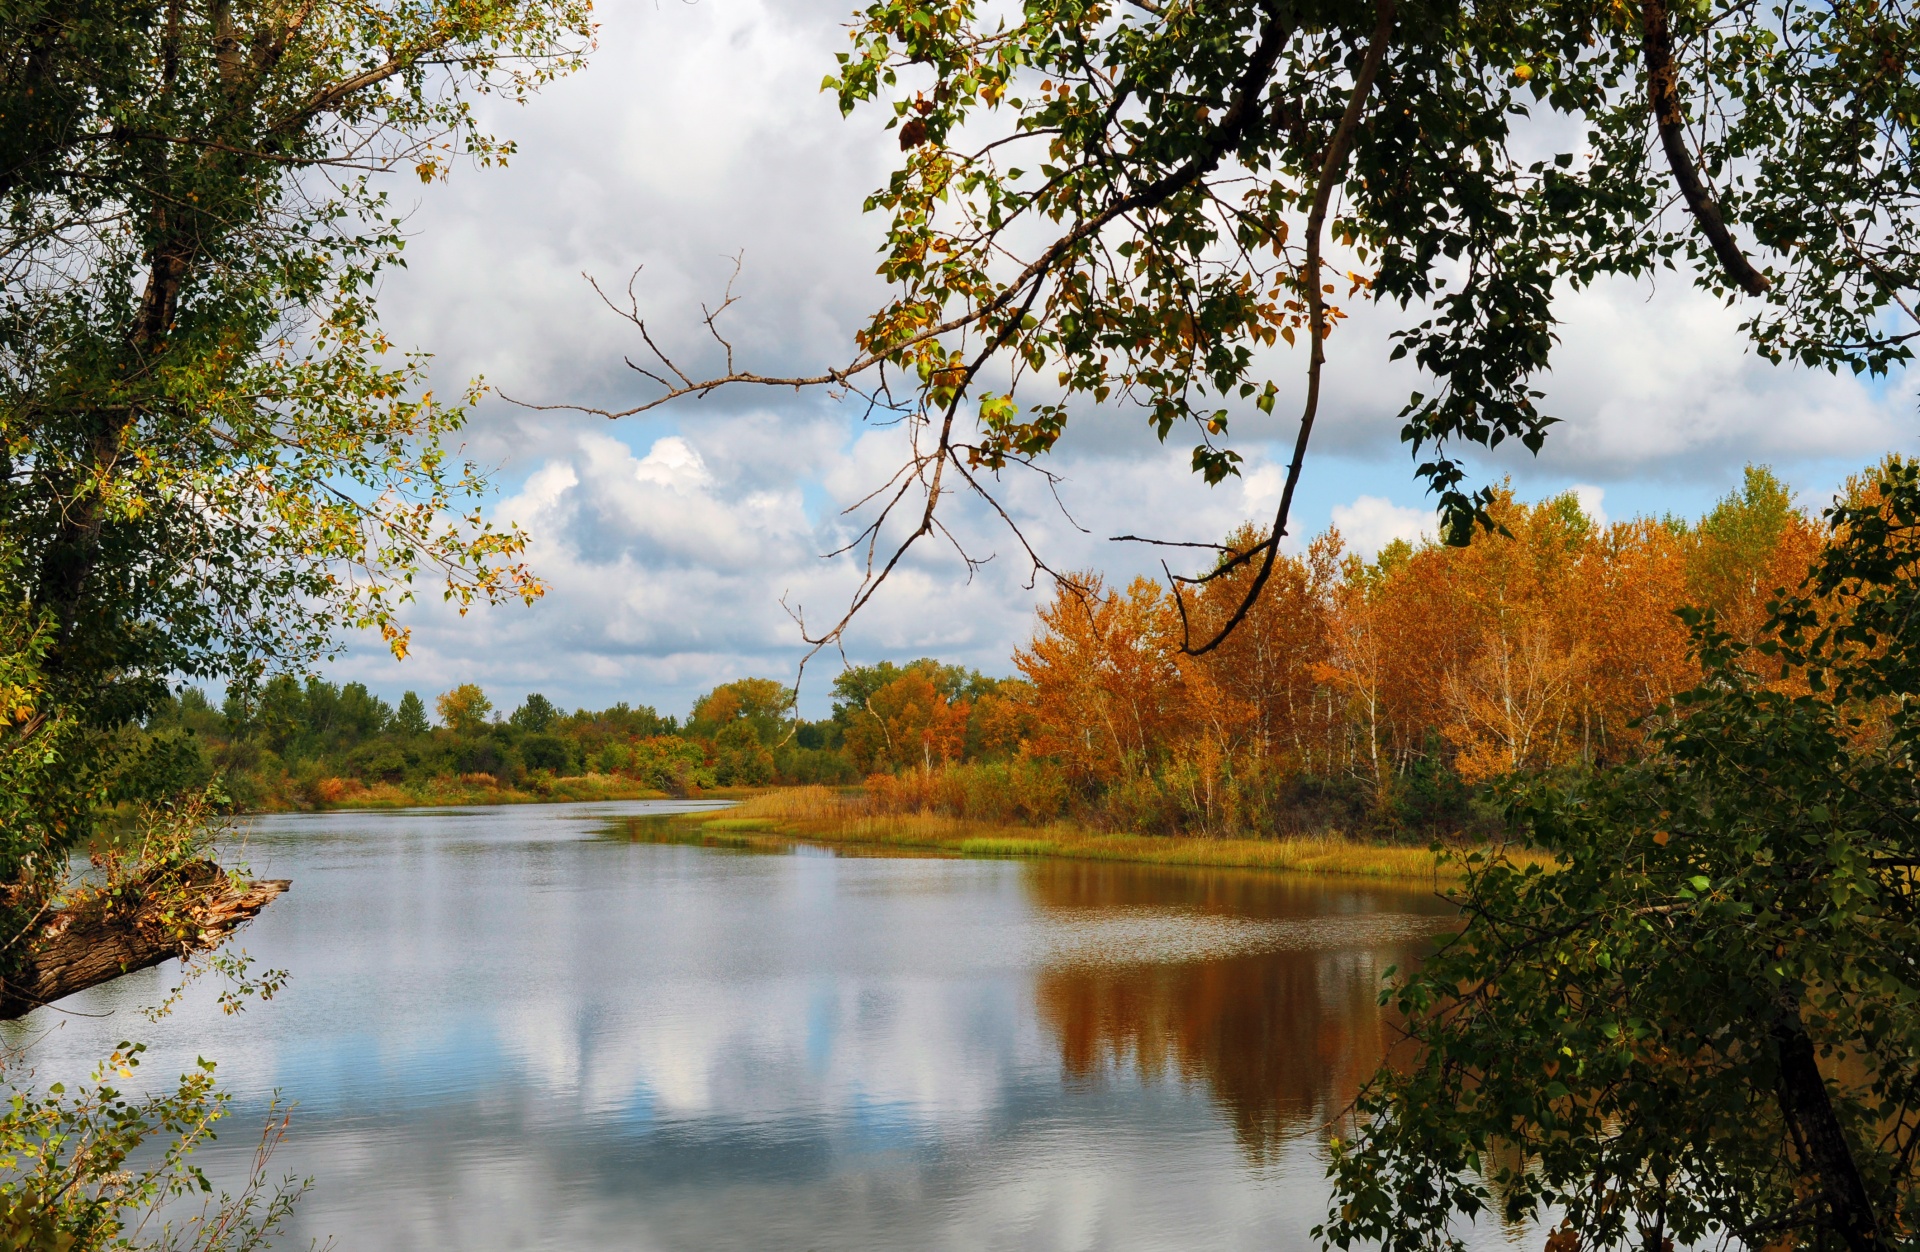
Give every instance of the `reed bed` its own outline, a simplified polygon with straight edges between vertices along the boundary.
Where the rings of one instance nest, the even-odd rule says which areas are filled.
[[[666,793],[645,786],[627,777],[595,774],[554,779],[530,778],[518,788],[507,786],[486,774],[470,774],[457,779],[436,778],[413,784],[373,783],[327,778],[292,794],[273,796],[261,807],[267,811],[294,809],[384,809],[427,806],[469,806],[665,798]]]
[[[964,856],[1072,858],[1202,867],[1265,869],[1297,873],[1424,881],[1461,876],[1459,862],[1434,853],[1430,848],[1365,842],[1336,833],[1271,839],[1245,839],[1125,834],[1092,830],[1065,821],[1033,826],[985,823],[938,813],[874,813],[864,797],[816,786],[783,788],[754,795],[720,815],[684,819],[714,833],[758,832],[829,844],[939,851]],[[1509,850],[1511,859],[1551,864],[1539,853]]]

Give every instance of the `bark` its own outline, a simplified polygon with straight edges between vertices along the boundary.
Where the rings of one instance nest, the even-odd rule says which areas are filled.
[[[1778,1095],[1804,1169],[1811,1175],[1825,1201],[1832,1226],[1851,1252],[1875,1252],[1888,1246],[1880,1234],[1877,1217],[1817,1063],[1816,1049],[1802,1021],[1797,1000],[1788,996],[1776,1011],[1771,1027],[1778,1058]]]
[[[291,886],[289,880],[235,880],[211,861],[197,861],[163,868],[122,887],[117,895],[91,894],[40,922],[31,935],[27,960],[14,977],[0,982],[0,1021],[18,1018],[35,1008],[123,975],[215,947]]]
[[[1642,0],[1643,55],[1647,72],[1649,102],[1668,163],[1691,214],[1711,244],[1728,278],[1749,295],[1760,296],[1770,288],[1770,281],[1751,264],[1734,239],[1713,196],[1701,180],[1685,132],[1685,120],[1680,101],[1677,70],[1673,57],[1670,15],[1665,0]]]

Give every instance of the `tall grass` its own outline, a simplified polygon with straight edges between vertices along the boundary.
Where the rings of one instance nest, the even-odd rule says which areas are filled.
[[[1114,833],[1088,829],[1066,820],[1034,825],[974,820],[936,812],[890,811],[898,793],[845,794],[823,787],[793,787],[758,794],[727,810],[724,817],[691,819],[734,830],[748,827],[823,843],[923,849],[978,856],[1046,856],[1192,866],[1258,868],[1302,873],[1429,881],[1460,874],[1459,865],[1426,848],[1364,842],[1333,833],[1272,839],[1239,839]],[[1520,853],[1515,859],[1547,860],[1543,857]]]

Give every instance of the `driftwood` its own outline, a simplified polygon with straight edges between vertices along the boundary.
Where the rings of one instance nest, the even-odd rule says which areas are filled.
[[[26,960],[13,977],[0,981],[0,1021],[18,1018],[38,1007],[131,972],[214,948],[290,886],[290,880],[237,881],[211,861],[200,860],[158,869],[112,890],[92,889],[50,914],[32,931]]]

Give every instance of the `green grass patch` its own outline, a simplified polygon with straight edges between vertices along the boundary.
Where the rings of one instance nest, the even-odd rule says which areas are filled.
[[[962,840],[959,845],[959,850],[963,856],[986,857],[1012,857],[1045,856],[1058,851],[1057,846],[1050,840],[1012,837],[976,837]]]

